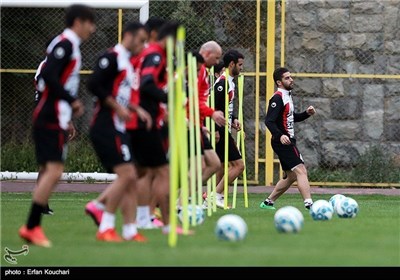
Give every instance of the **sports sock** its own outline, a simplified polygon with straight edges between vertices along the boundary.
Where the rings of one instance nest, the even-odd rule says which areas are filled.
[[[103,214],[101,222],[99,228],[99,232],[103,232],[111,228],[115,228],[115,214],[111,213],[105,211]]]
[[[268,198],[266,200],[265,198],[264,204],[270,206],[274,205],[274,201]]]
[[[35,202],[32,202],[32,204],[30,212],[27,223],[27,227],[28,229],[32,229],[37,226],[40,225],[42,213],[45,208],[45,206],[43,206]]]
[[[147,206],[138,206],[137,209],[136,221],[138,226],[145,226],[149,223],[151,222],[150,211],[150,206],[146,205]]]
[[[104,211],[105,209],[105,205],[97,200],[93,200],[93,202],[95,205],[97,209],[102,210]]]
[[[313,201],[310,197],[309,199],[305,199],[304,202],[304,204],[313,204]]]
[[[138,233],[136,224],[132,223],[128,223],[130,224],[124,224],[122,228],[122,237],[127,240],[131,239],[134,236]]]

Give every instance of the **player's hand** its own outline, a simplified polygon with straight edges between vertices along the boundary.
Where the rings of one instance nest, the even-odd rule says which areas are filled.
[[[282,135],[280,138],[280,142],[284,145],[290,145],[291,143],[290,138],[286,135]]]
[[[232,128],[233,128],[237,131],[240,131],[241,130],[241,126],[240,122],[236,119],[233,121]]]
[[[216,131],[215,134],[215,142],[218,143],[220,139],[220,135],[219,131]]]
[[[71,103],[72,110],[73,112],[73,116],[75,117],[79,117],[83,115],[84,111],[84,106],[82,102],[78,99]]]
[[[68,141],[70,141],[74,139],[76,135],[77,132],[75,127],[72,121],[70,121],[68,125]]]
[[[310,115],[314,115],[316,112],[315,108],[313,106],[309,106],[306,110],[307,114]]]
[[[221,111],[214,111],[211,117],[212,117],[212,118],[215,122],[215,123],[221,127],[225,126],[226,124],[226,120],[224,116],[224,113]]]
[[[202,132],[209,135],[210,133],[209,129],[205,126],[204,126],[200,129],[202,129]]]
[[[152,118],[151,116],[146,110],[139,106],[137,106],[136,109],[136,113],[141,120],[146,124],[146,129],[149,130],[151,129],[152,125]]]
[[[129,121],[131,118],[131,111],[129,109],[118,104],[118,106],[115,110],[116,113],[119,118],[124,121]]]

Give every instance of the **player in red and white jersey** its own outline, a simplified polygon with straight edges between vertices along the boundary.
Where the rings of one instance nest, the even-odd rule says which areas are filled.
[[[88,6],[78,4],[69,6],[66,13],[66,29],[48,45],[46,60],[38,80],[37,86],[42,95],[33,113],[33,132],[37,161],[43,172],[38,181],[33,194],[32,205],[28,217],[27,223],[20,228],[19,234],[22,238],[35,245],[46,247],[50,247],[51,243],[45,235],[41,226],[41,216],[47,204],[52,191],[56,186],[62,174],[67,151],[68,126],[72,116],[80,117],[84,110],[83,103],[78,99],[79,74],[81,63],[80,44],[82,40],[87,40],[95,30],[94,13]]]

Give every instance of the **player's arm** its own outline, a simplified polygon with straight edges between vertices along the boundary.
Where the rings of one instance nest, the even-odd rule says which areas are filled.
[[[116,59],[116,54],[112,53],[108,53],[99,57],[94,68],[93,73],[89,76],[88,83],[88,88],[90,92],[98,98],[103,104],[109,95],[111,97],[112,93],[113,83],[116,76],[118,72],[118,67]]]
[[[159,54],[148,54],[144,59],[141,70],[140,85],[140,96],[144,95],[152,99],[157,102],[167,103],[168,99],[168,95],[161,89],[157,87],[156,83],[157,77],[160,73],[160,69],[161,57]]]
[[[42,71],[41,75],[46,84],[49,88],[51,93],[56,95],[61,99],[65,100],[70,103],[70,104],[74,102],[76,98],[70,95],[68,91],[66,91],[61,83],[60,78],[65,70],[65,68],[68,64],[70,62],[70,58],[72,54],[72,43],[67,40],[62,40],[53,48],[52,52],[48,54],[46,64]]]
[[[270,99],[266,117],[265,120],[265,124],[271,133],[273,138],[279,140],[280,138],[284,133],[279,129],[277,125],[277,121],[280,116],[282,113],[283,107],[283,103],[282,98],[278,95],[276,94]]]
[[[316,112],[313,106],[309,106],[304,112],[300,113],[294,113],[294,122],[299,122],[304,120],[308,118],[312,115],[316,113]]]

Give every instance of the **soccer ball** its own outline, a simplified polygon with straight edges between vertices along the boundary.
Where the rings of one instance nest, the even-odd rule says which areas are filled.
[[[301,212],[296,208],[292,206],[286,206],[281,208],[276,212],[274,216],[274,220],[275,228],[276,228],[278,232],[290,233],[294,232],[295,233],[299,232],[302,228],[304,223],[304,218]]]
[[[247,233],[247,225],[245,221],[239,216],[234,214],[226,214],[218,219],[215,229],[215,234],[219,240],[232,241],[232,242],[239,241],[244,239]]]
[[[310,209],[310,213],[313,219],[316,220],[329,220],[332,218],[334,210],[333,209],[332,204],[325,200],[318,200],[314,202]]]
[[[196,225],[199,225],[203,223],[205,219],[205,215],[203,210],[201,206],[195,205],[194,210],[195,208],[195,219]],[[193,209],[192,205],[188,205],[188,210],[189,224],[192,225],[192,221],[193,217],[192,213],[193,213],[192,209]],[[181,208],[178,213],[178,217],[181,223],[183,222],[183,212]]]
[[[329,201],[331,204],[335,213],[337,212],[336,210],[336,206],[341,199],[342,201],[345,197],[344,195],[340,194],[336,194],[332,196],[329,200]]]
[[[358,203],[353,198],[347,197],[345,199],[338,201],[338,203],[336,206],[336,211],[337,215],[341,218],[352,218],[356,217],[357,213],[358,213],[359,209]]]

